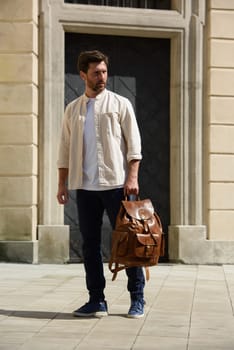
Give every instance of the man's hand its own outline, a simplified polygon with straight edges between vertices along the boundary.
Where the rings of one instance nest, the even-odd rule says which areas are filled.
[[[139,193],[138,174],[140,161],[138,160],[133,160],[129,162],[128,173],[124,186],[124,196],[132,194],[137,196]]]
[[[130,178],[132,179],[127,179],[124,186],[124,193],[125,197],[127,195],[133,194],[138,196],[139,190],[138,180],[136,179]]]
[[[66,180],[68,176],[68,169],[66,168],[59,168],[59,182],[58,186],[57,199],[60,205],[61,204],[65,204],[67,203],[69,198],[68,194],[68,190],[66,184]]]
[[[61,204],[65,204],[67,203],[69,198],[68,193],[68,191],[66,185],[59,185],[57,195],[57,199],[60,205]]]

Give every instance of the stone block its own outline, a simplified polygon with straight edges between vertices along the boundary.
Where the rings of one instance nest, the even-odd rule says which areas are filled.
[[[212,240],[206,242],[206,246],[210,246],[210,251],[211,249],[213,254],[213,258],[212,260],[212,255],[209,260],[207,258],[207,263],[210,264],[234,264],[234,253],[233,255],[234,247],[234,241],[227,241],[223,240],[219,241],[212,241]]]
[[[206,227],[204,226],[186,225],[182,226],[178,225],[178,226],[169,226],[169,232],[168,236],[169,240],[169,257],[170,261],[174,262],[193,263],[198,263],[199,255],[193,253],[195,252],[194,247],[194,242],[201,244],[206,238]]]
[[[210,183],[210,192],[209,209],[214,210],[234,210],[234,183]]]
[[[234,20],[234,11],[224,11],[221,10],[217,11],[211,11],[210,18],[210,37],[213,38],[233,39],[234,37],[234,24],[233,26]]]
[[[0,30],[1,34],[0,39],[0,53],[16,53],[21,52],[38,54],[38,29],[36,25],[32,23],[16,22],[0,22]]]
[[[37,147],[31,145],[25,146],[19,146],[15,145],[13,146],[0,146],[0,165],[1,163],[0,171],[0,175],[12,176],[16,175],[20,176],[25,175],[37,175],[38,170],[37,168],[38,164],[37,153]]]
[[[38,225],[39,254],[39,263],[67,263],[69,260],[69,250],[70,240],[69,225]]]
[[[27,241],[36,240],[37,211],[37,206],[32,206],[30,207],[15,207],[11,208],[7,207],[8,208],[0,207],[0,241],[4,240],[13,241]]]
[[[234,97],[234,69],[229,69],[215,68],[210,70],[209,76],[210,80],[210,95],[229,96]]]
[[[212,182],[218,182],[216,181],[223,182],[234,182],[234,155],[218,154],[211,154],[210,157],[210,173],[209,180]]]
[[[33,176],[26,177],[0,177],[0,191],[1,205],[2,207],[7,206],[31,206],[37,204],[37,177]]]
[[[38,115],[38,90],[36,86],[32,84],[0,84],[0,96],[1,100],[0,109],[0,114],[33,114]]]
[[[229,124],[233,124],[234,126],[234,112],[233,114],[234,106],[234,97],[227,97],[213,96],[208,100],[210,108],[210,123]]]
[[[208,4],[209,8],[218,9],[222,9],[226,10],[230,9],[230,10],[234,9],[234,2],[229,0],[212,0],[208,1]]]
[[[223,210],[211,210],[209,213],[209,239],[214,240],[230,241],[234,241],[234,229],[233,231],[234,223],[234,210],[227,211]]]
[[[37,263],[38,261],[38,241],[0,241],[0,261],[6,262],[27,263]]]
[[[226,40],[212,39],[210,43],[210,63],[211,67],[219,67],[234,68],[234,40]]]
[[[234,125],[212,125],[210,128],[210,150],[208,150],[212,153],[219,153],[234,154],[234,141],[233,143],[234,137]]]
[[[0,54],[0,82],[15,83],[34,83],[36,86],[38,83],[38,66],[37,57],[33,54]]]
[[[37,24],[38,12],[38,0],[13,0],[15,1],[9,0],[1,0],[0,11],[0,20],[5,21],[33,21]]]
[[[31,115],[25,116],[27,115],[9,115],[5,116],[1,115],[0,118],[0,139],[1,145],[8,144],[15,145],[20,145],[18,144],[25,145],[31,144],[38,145],[38,127],[37,129],[38,122],[37,117]]]
[[[188,264],[234,264],[234,241],[215,241],[206,239],[206,226],[188,226],[169,226],[169,258],[171,262],[177,262]]]

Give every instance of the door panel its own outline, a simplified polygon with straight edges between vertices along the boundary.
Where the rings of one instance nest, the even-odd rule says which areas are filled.
[[[110,58],[108,88],[130,99],[134,107],[142,139],[142,147],[143,159],[141,163],[139,178],[140,188],[140,195],[142,199],[147,197],[151,199],[162,220],[164,230],[167,238],[167,232],[170,221],[170,205],[169,198],[170,194],[169,183],[170,136],[169,113],[170,55],[170,40],[166,39],[143,38],[66,33],[65,40],[65,105],[83,93],[84,86],[76,71],[78,54],[84,50],[98,49],[106,53]],[[71,246],[70,253],[71,261],[78,261],[82,259],[81,246],[81,240],[75,202],[75,191],[70,191],[71,200],[69,204],[65,206],[65,224],[70,224],[71,240]],[[104,219],[102,248],[104,260],[108,260],[110,249],[111,229],[106,215]]]

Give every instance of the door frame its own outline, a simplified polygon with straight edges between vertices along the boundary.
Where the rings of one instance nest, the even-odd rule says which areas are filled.
[[[70,32],[90,34],[115,35],[155,38],[171,38],[170,126],[170,217],[169,240],[169,258],[176,258],[178,245],[178,232],[173,229],[181,227],[190,235],[191,227],[206,236],[206,228],[203,224],[203,113],[203,33],[205,21],[205,0],[172,0],[173,10],[159,10],[119,8],[104,6],[65,4],[63,0],[40,0],[39,26],[40,30],[40,59],[39,76],[40,96],[39,101],[40,111],[39,140],[40,144],[39,159],[39,224],[38,228],[49,225],[63,226],[63,207],[58,205],[56,201],[57,183],[57,170],[56,163],[58,142],[64,110],[64,32]],[[173,237],[170,248],[170,235]]]

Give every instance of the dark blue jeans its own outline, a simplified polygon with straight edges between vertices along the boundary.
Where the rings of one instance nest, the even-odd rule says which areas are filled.
[[[124,199],[123,188],[117,189],[102,191],[97,191],[77,190],[77,202],[79,222],[83,241],[83,252],[84,264],[86,275],[86,285],[89,292],[90,301],[103,301],[105,298],[104,291],[106,283],[104,274],[101,250],[101,234],[104,210],[105,210],[109,218],[112,228],[114,228],[117,215],[120,207],[120,202]],[[131,299],[143,299],[143,296],[145,281],[143,270],[140,266],[126,269],[126,273],[128,277],[127,289],[130,293]]]

